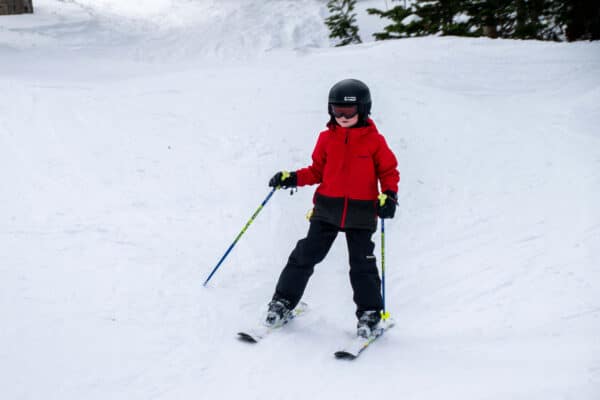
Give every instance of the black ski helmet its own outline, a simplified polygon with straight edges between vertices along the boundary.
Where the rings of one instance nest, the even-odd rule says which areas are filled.
[[[366,119],[370,113],[372,103],[370,91],[367,85],[361,81],[356,79],[346,79],[336,83],[329,91],[328,106],[328,114],[333,117],[330,105],[333,104],[354,104],[358,105],[359,118],[362,120]]]

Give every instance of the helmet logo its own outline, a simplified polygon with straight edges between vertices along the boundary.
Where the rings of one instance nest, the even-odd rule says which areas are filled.
[[[358,100],[357,99],[356,96],[345,96],[344,99],[344,101],[350,101],[354,102]]]

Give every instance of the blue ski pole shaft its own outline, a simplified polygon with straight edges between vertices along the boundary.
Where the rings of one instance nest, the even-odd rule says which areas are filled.
[[[271,190],[267,196],[258,208],[251,217],[250,219],[243,228],[226,251],[225,253],[211,272],[206,280],[203,285],[206,286],[226,258],[232,250],[241,237],[246,231],[266,204],[270,199],[273,194],[277,189],[277,186]]]

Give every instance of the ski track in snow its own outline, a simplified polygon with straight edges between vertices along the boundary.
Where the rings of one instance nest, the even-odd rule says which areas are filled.
[[[0,18],[0,182],[0,386],[6,399],[122,399],[226,398],[267,399],[398,397],[414,399],[597,399],[600,394],[600,296],[595,284],[600,280],[600,112],[600,48],[597,43],[558,43],[447,38],[425,38],[330,49],[322,23],[323,1],[215,2],[152,0],[142,14],[121,1],[43,1],[34,16]],[[399,158],[401,175],[399,215],[386,226],[387,300],[397,325],[353,363],[336,361],[332,354],[352,334],[355,325],[344,238],[340,235],[327,259],[317,267],[305,296],[310,312],[255,346],[235,340],[235,333],[259,320],[289,252],[309,227],[303,217],[310,207],[314,188],[301,188],[295,195],[277,191],[206,288],[201,283],[269,191],[266,182],[276,170],[304,167],[326,119],[324,99],[331,83],[352,75],[368,82],[374,95],[374,119]]]

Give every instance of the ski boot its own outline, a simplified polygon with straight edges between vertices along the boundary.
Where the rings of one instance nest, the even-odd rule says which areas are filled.
[[[358,314],[357,332],[357,336],[365,338],[368,338],[379,333],[382,328],[378,326],[381,319],[381,315],[379,311],[373,310],[363,311]]]
[[[267,315],[265,321],[265,325],[273,327],[281,326],[288,322],[292,314],[292,310],[290,301],[280,298],[275,298],[268,304],[268,308]]]

